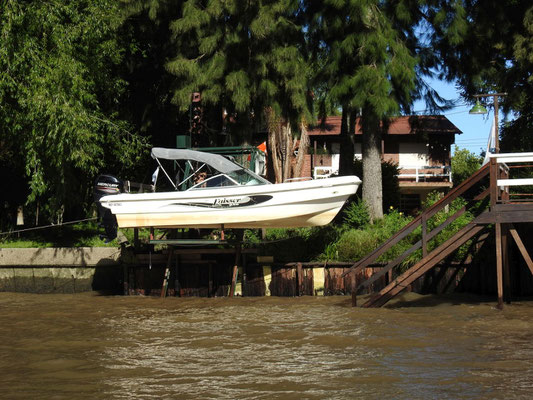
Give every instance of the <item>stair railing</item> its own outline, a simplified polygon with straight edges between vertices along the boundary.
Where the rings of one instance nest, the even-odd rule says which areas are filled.
[[[401,229],[387,241],[381,245],[375,250],[351,266],[348,270],[343,273],[343,277],[351,273],[356,274],[376,261],[379,257],[414,231],[420,226],[422,227],[422,238],[410,248],[395,259],[391,261],[383,268],[368,279],[356,288],[356,292],[362,288],[367,287],[404,260],[415,251],[422,247],[424,256],[427,256],[427,245],[429,241],[458,218],[465,213],[468,208],[476,201],[486,198],[490,191],[488,189],[479,194],[470,202],[451,216],[445,221],[430,232],[427,231],[427,221],[436,214],[487,176],[490,170],[489,163],[477,171],[471,176],[430,207],[425,210],[412,221]]]

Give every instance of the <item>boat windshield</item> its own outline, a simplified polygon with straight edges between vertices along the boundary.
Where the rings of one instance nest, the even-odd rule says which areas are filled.
[[[207,188],[211,188],[246,185],[259,185],[270,184],[270,182],[248,170],[244,169],[226,174],[218,174],[200,181],[198,182],[188,190],[194,190]]]
[[[190,150],[155,148],[152,151],[152,157],[156,160],[158,167],[152,177],[152,184],[157,192],[177,190],[193,190],[205,188],[211,188],[246,185],[259,185],[270,184],[270,182],[250,170],[223,156]]]

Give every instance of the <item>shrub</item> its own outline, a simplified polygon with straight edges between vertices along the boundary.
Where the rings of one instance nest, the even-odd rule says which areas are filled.
[[[333,254],[337,255],[336,260],[343,261],[355,261],[360,259],[375,249],[387,240],[410,221],[412,220],[396,209],[390,208],[388,213],[383,218],[372,225],[368,223],[361,225],[359,229],[345,229],[339,230],[339,237],[337,241],[326,248],[319,258],[331,260]],[[383,255],[378,261],[382,261],[394,258],[411,246],[412,239],[406,239],[392,248]],[[360,221],[360,216],[364,214],[364,203],[360,202],[355,204],[351,210],[347,210],[348,214],[357,221]]]
[[[350,203],[346,208],[343,213],[343,219],[345,224],[352,228],[362,228],[370,223],[370,216],[369,212],[368,207],[362,199],[358,199]]]
[[[266,234],[265,243],[262,247],[263,254],[275,255],[276,261],[282,262],[301,261],[309,261],[317,258],[330,244],[335,242],[338,237],[339,228],[332,224],[320,227],[300,228],[291,229],[277,228],[267,229]],[[329,250],[331,253],[335,250]]]
[[[428,243],[428,251],[431,251],[439,246],[451,237],[467,224],[475,218],[471,213],[467,211],[448,226]],[[467,204],[466,200],[460,197],[451,202],[448,207],[440,211],[428,220],[427,228],[428,232],[434,229],[446,221],[450,217]],[[425,208],[429,207],[439,200],[442,195],[438,192],[431,192],[428,196],[424,204]],[[454,259],[459,260],[465,256],[471,241],[462,246],[459,250],[455,252]]]

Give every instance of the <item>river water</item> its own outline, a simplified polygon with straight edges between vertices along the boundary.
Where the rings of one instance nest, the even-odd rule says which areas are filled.
[[[495,302],[463,297],[436,298],[407,294],[400,301],[381,309],[351,308],[349,297],[255,298],[190,298],[106,297],[94,293],[44,295],[0,293],[0,398],[11,399],[380,399],[528,399],[533,397],[533,301],[515,303],[500,311],[495,308]]]

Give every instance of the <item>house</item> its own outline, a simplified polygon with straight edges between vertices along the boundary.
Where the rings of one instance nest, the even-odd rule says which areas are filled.
[[[400,209],[406,211],[418,209],[431,191],[438,190],[444,192],[452,187],[451,162],[451,146],[455,141],[455,135],[463,133],[444,116],[403,116],[392,119],[386,133],[382,135],[382,150],[383,160],[399,165]],[[302,176],[312,176],[316,178],[338,173],[340,154],[340,147],[341,117],[337,116],[327,117],[323,123],[308,128],[311,148],[308,155]],[[355,145],[354,153],[356,159],[362,159],[361,140],[361,130],[358,123],[354,139]]]

